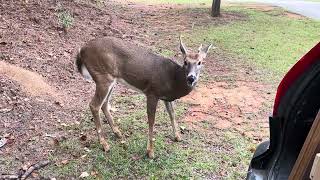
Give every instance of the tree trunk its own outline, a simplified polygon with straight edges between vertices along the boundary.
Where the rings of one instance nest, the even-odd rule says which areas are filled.
[[[220,16],[220,8],[221,0],[213,0],[212,7],[211,15],[214,17]]]

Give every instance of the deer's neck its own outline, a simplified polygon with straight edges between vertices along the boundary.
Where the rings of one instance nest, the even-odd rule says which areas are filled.
[[[178,66],[176,72],[175,77],[174,88],[175,93],[174,93],[176,97],[175,98],[177,99],[184,96],[188,95],[193,89],[193,88],[187,85],[187,82],[185,73],[182,67],[180,66]]]

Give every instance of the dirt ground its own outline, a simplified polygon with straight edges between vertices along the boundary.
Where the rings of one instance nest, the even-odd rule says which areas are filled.
[[[229,13],[225,12],[221,18],[213,18],[203,9],[191,9],[166,5],[157,6],[149,6],[130,3],[124,3],[108,2],[104,4],[97,5],[91,2],[75,1],[60,1],[50,0],[46,1],[30,0],[28,1],[1,1],[0,8],[0,129],[0,137],[8,140],[6,145],[0,148],[0,173],[7,174],[14,174],[23,167],[47,158],[54,145],[49,135],[59,135],[64,134],[67,139],[68,135],[63,129],[64,125],[81,121],[83,113],[88,107],[88,103],[93,93],[94,85],[83,80],[76,70],[74,65],[75,55],[80,47],[90,39],[103,36],[115,36],[160,52],[167,49],[177,52],[178,34],[191,32],[194,26],[219,25],[247,19],[244,15]],[[196,90],[181,100],[189,105],[186,116],[180,120],[188,123],[189,127],[203,131],[207,131],[208,136],[214,138],[216,130],[226,131],[233,130],[255,142],[260,142],[268,136],[268,129],[267,118],[271,110],[271,105],[274,94],[270,92],[271,86],[267,84],[259,82],[255,79],[255,73],[250,67],[235,63],[237,59],[229,57],[220,51],[212,51],[209,55],[203,80],[199,84]],[[59,22],[57,14],[67,9],[75,18],[72,27],[65,31]],[[209,129],[200,129],[199,123],[205,121],[209,124]],[[127,92],[122,86],[118,86],[117,90],[123,93]],[[179,55],[175,54],[173,59],[179,59]]]

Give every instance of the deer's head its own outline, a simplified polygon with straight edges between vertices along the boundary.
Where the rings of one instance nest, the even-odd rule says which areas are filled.
[[[202,43],[200,46],[197,53],[195,53],[189,52],[187,48],[182,41],[181,36],[180,37],[180,49],[182,53],[183,57],[183,61],[184,61],[183,65],[183,69],[185,73],[185,76],[187,84],[191,88],[195,86],[199,78],[200,72],[203,66],[204,59],[205,59],[209,50],[212,46],[212,44],[209,45],[205,47],[202,46]]]

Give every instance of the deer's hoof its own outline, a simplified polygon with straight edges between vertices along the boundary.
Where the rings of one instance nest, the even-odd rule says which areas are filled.
[[[154,152],[150,150],[147,150],[147,154],[148,158],[153,159],[154,159]]]
[[[117,129],[114,131],[115,136],[120,139],[122,139],[122,137],[123,137],[121,132]]]
[[[105,152],[109,152],[110,151],[110,147],[106,141],[101,141],[100,144],[102,145],[103,149]]]

